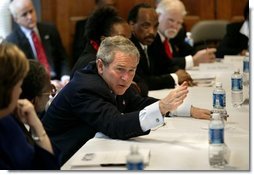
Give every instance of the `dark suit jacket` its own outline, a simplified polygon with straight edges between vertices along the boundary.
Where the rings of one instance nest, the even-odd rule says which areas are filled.
[[[223,58],[225,54],[226,55],[238,55],[242,50],[247,49],[248,51],[248,41],[249,41],[248,37],[240,33],[241,25],[242,27],[243,22],[234,22],[236,23],[231,23],[227,25],[226,30],[226,34],[223,39],[219,44],[218,49],[217,47],[216,57],[219,58]]]
[[[170,74],[176,70],[174,66],[172,66],[172,62],[168,59],[165,59],[166,53],[164,52],[160,48],[156,47],[157,45],[153,43],[153,45],[148,47],[148,55],[149,57],[150,67],[148,66],[147,59],[145,53],[136,37],[132,35],[131,39],[139,51],[140,55],[140,59],[139,64],[137,68],[136,74],[140,77],[144,79],[150,90],[160,89],[167,88],[174,88],[175,84],[174,80]]]
[[[66,52],[64,48],[59,34],[55,26],[48,24],[41,23],[37,23],[37,27],[39,31],[41,40],[45,50],[48,61],[50,65],[51,71],[53,71],[55,75],[50,76],[53,79],[60,79],[62,75],[67,75],[69,74],[69,70],[67,62],[67,57]],[[27,38],[18,25],[16,25],[16,27],[10,35],[8,35],[6,39],[7,41],[15,44],[24,52],[28,59],[34,59],[35,57],[33,53],[32,49]]]
[[[59,154],[55,152],[55,155],[53,155],[36,144],[33,145],[28,142],[26,136],[20,126],[15,120],[15,116],[6,116],[1,118],[0,119],[0,169],[3,170],[41,170],[60,169],[60,165],[58,159]]]
[[[195,53],[195,51],[194,47],[191,46],[185,42],[186,33],[184,29],[185,28],[181,28],[177,35],[174,38],[170,39],[170,43],[173,49],[173,62],[179,66],[183,69],[185,68],[185,56],[192,55],[196,54]]]
[[[101,132],[114,139],[126,139],[137,136],[148,134],[150,131],[143,132],[140,126],[139,115],[140,110],[150,104],[151,104],[158,100],[150,97],[142,97],[138,95],[130,88],[121,96],[114,95],[105,82],[97,73],[95,62],[91,63],[85,68],[76,72],[71,80],[59,93],[55,98],[48,109],[42,121],[47,132],[55,144],[59,147],[63,154],[62,157],[62,164],[68,159],[84,144],[95,135],[96,132]]]

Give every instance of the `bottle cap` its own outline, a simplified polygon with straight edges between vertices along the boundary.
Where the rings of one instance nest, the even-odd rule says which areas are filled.
[[[221,114],[219,113],[213,113],[212,116],[213,119],[220,119],[221,118]]]

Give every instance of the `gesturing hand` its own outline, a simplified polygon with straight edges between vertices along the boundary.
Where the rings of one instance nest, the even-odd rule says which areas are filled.
[[[159,101],[159,106],[160,110],[163,115],[170,111],[175,110],[178,106],[182,104],[184,99],[186,98],[188,91],[188,85],[186,81],[179,86],[173,90],[164,98]]]

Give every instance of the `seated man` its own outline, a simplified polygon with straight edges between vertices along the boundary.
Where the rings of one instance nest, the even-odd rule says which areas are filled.
[[[86,68],[76,72],[71,80],[58,94],[54,99],[48,109],[42,121],[49,135],[53,142],[63,153],[61,158],[62,164],[66,161],[84,144],[90,139],[94,137],[98,131],[114,139],[126,139],[150,133],[151,128],[155,127],[164,123],[164,116],[168,113],[173,112],[178,106],[182,104],[188,92],[186,82],[172,91],[164,98],[160,100],[150,97],[142,97],[138,94],[130,87],[139,61],[139,52],[130,40],[122,36],[106,37],[101,43],[97,55],[96,62],[89,63]],[[211,111],[194,108],[191,109],[193,117],[209,118]]]
[[[244,16],[245,20],[241,22],[234,22],[227,25],[226,29],[226,33],[223,39],[219,44],[218,48],[217,49],[216,56],[219,58],[223,58],[225,54],[226,55],[246,55],[246,51],[247,53],[249,49],[249,32],[250,34],[249,25],[249,11],[248,0],[247,2],[244,9]]]
[[[187,14],[185,7],[182,1],[178,0],[163,0],[158,3],[156,10],[158,15],[158,19],[159,23],[158,28],[158,34],[156,38],[151,47],[152,50],[157,50],[161,48],[165,48],[169,53],[168,55],[168,59],[172,59],[172,61],[183,69],[188,69],[194,66],[198,66],[201,63],[210,63],[215,61],[215,54],[216,48],[209,48],[197,51],[192,47],[184,41],[185,37],[185,31],[181,30],[185,15]]]
[[[144,3],[140,3],[133,7],[130,11],[128,17],[128,22],[131,27],[132,31],[132,35],[131,39],[139,51],[140,55],[140,61],[137,70],[136,74],[140,77],[144,79],[149,89],[149,90],[153,90],[167,88],[173,88],[177,85],[182,83],[186,81],[190,84],[192,84],[192,80],[190,75],[183,69],[180,69],[178,65],[174,64],[172,60],[168,59],[163,46],[155,49],[151,49],[151,47],[154,43],[157,35],[158,24],[158,17],[156,13],[155,9],[148,4]]]
[[[52,80],[54,80],[53,83],[61,85],[61,83],[59,80],[69,80],[69,68],[67,62],[67,55],[64,48],[59,34],[55,26],[50,24],[43,23],[37,22],[36,12],[33,4],[31,0],[13,0],[10,4],[9,8],[14,20],[16,23],[14,30],[7,36],[6,40],[17,45],[25,54],[28,59],[33,59],[39,62],[44,65],[50,75]]]

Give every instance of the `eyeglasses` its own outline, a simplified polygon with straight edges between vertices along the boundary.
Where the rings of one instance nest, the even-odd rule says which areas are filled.
[[[50,97],[48,98],[52,98],[55,97],[56,93],[57,95],[57,90],[55,86],[53,84],[49,85],[51,86],[50,89],[51,87],[50,92],[45,92],[40,95],[46,95]]]

